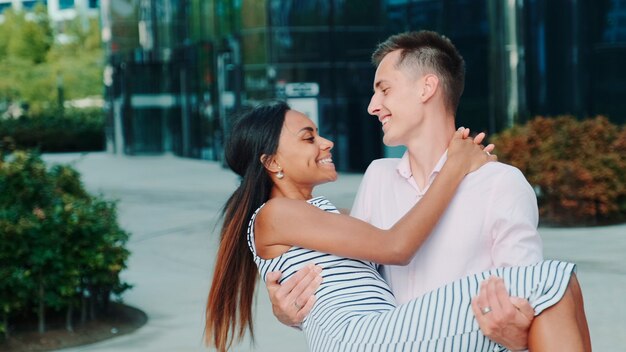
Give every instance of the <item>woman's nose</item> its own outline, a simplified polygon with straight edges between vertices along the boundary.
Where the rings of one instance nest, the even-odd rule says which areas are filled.
[[[318,137],[321,139],[320,148],[323,150],[329,149],[327,150],[333,149],[334,143],[330,140],[322,137]]]

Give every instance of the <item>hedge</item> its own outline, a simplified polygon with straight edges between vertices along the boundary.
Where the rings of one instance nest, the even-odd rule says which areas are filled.
[[[492,137],[491,141],[496,144],[499,160],[512,164],[521,170],[535,189],[538,196],[540,215],[543,223],[561,225],[598,225],[618,222],[626,220],[626,128],[612,124],[606,117],[600,116],[580,121],[570,116],[560,116],[553,118],[537,117],[525,124],[516,126]]]
[[[116,204],[101,197],[90,195],[83,186],[78,172],[69,166],[59,165],[48,168],[37,153],[21,151],[8,152],[0,152],[0,315],[0,329],[6,338],[16,326],[14,320],[22,321],[26,316],[29,320],[38,322],[38,330],[43,333],[46,329],[46,318],[48,313],[65,317],[67,329],[72,331],[76,317],[82,323],[95,318],[101,312],[105,312],[112,295],[119,295],[131,286],[120,279],[119,274],[125,268],[129,252],[125,247],[129,234],[120,228],[117,221]]]
[[[43,152],[64,152],[87,151],[97,151],[104,150],[105,142],[104,131],[105,121],[103,109],[98,108],[80,109],[72,108],[61,111],[54,109],[35,116],[26,115],[16,118],[0,118],[0,140],[10,138],[18,149],[37,149]]]

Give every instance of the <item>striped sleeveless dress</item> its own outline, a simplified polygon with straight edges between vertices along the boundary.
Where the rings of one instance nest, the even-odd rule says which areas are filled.
[[[471,308],[471,298],[477,295],[481,281],[493,275],[502,277],[511,295],[527,298],[535,310],[536,315],[558,302],[564,294],[575,265],[558,261],[544,261],[532,266],[500,268],[469,276],[439,288],[402,305],[397,305],[390,289],[377,270],[377,265],[371,262],[346,258],[297,247],[293,247],[275,259],[265,260],[257,255],[254,239],[254,221],[263,204],[252,216],[248,228],[248,244],[264,281],[268,272],[282,271],[281,282],[287,280],[301,268],[311,262],[322,267],[323,282],[315,293],[317,300],[312,310],[303,322],[302,327],[310,350],[315,352],[340,351],[506,351],[506,349],[489,340],[481,333]],[[327,212],[338,213],[337,208],[323,197],[315,197],[307,202]]]

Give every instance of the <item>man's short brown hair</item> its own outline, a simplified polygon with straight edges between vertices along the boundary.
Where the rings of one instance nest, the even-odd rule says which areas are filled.
[[[372,62],[377,67],[386,55],[397,50],[401,50],[400,58],[396,64],[396,68],[408,69],[420,74],[433,73],[437,75],[442,83],[445,99],[446,108],[455,113],[464,89],[465,65],[463,58],[448,38],[435,32],[429,31],[414,31],[394,35],[378,45],[372,56]]]

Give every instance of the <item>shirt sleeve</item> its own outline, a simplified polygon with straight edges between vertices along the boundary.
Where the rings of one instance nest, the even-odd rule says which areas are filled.
[[[523,175],[518,169],[512,168],[504,173],[495,183],[490,204],[491,222],[491,232],[493,241],[492,254],[494,267],[517,266],[530,265],[538,262],[543,259],[542,241],[537,231],[538,221],[538,210],[536,196],[532,188]]]

